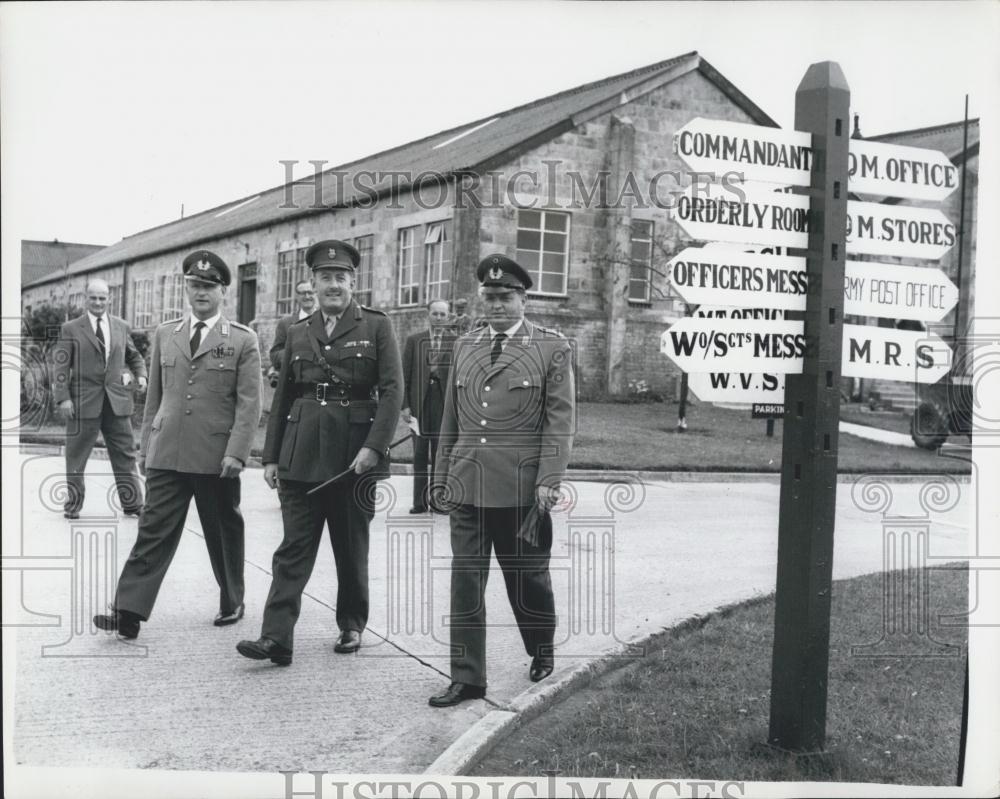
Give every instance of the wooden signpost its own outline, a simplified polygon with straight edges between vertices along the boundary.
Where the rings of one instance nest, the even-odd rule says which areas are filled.
[[[684,370],[694,393],[705,401],[753,403],[755,417],[784,416],[769,741],[778,748],[818,752],[825,743],[831,588],[839,435],[840,383],[841,375],[932,383],[948,372],[953,352],[940,338],[917,331],[844,324],[844,314],[938,322],[956,305],[959,290],[939,269],[849,260],[849,253],[937,260],[957,241],[956,227],[937,209],[848,199],[848,192],[939,202],[958,186],[957,170],[941,152],[848,138],[850,92],[839,65],[826,62],[810,66],[796,92],[795,131],[786,131],[718,120],[694,119],[675,134],[674,151],[692,169],[717,175],[722,183],[692,186],[679,197],[671,218],[693,238],[713,242],[701,248],[687,247],[669,262],[670,283],[686,302],[701,305],[698,316],[678,320],[661,336],[661,350]],[[753,244],[792,249],[790,254],[748,250]],[[792,194],[769,190],[763,184],[795,188]]]

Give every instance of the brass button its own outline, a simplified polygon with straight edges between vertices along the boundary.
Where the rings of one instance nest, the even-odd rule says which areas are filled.
[[[188,383],[189,385],[193,384],[194,381],[192,380],[188,380]]]
[[[480,421],[482,426],[486,426],[487,424],[487,420],[484,419]]]
[[[491,389],[491,387],[489,386],[485,386],[484,389],[484,391],[490,391]]]
[[[188,408],[185,412],[185,414],[189,415],[193,412],[189,409]]]
[[[482,438],[481,437],[480,442],[484,444],[487,442],[486,438]]]
[[[529,385],[529,381],[528,380],[524,380],[523,383],[524,386],[528,386]]]
[[[327,350],[327,351],[331,349],[331,345],[326,345],[325,344],[324,349]]]
[[[485,409],[485,407],[488,407],[488,403],[484,401],[483,403],[482,401],[482,405]]]
[[[192,395],[189,394],[185,397],[189,400],[193,399],[192,398]]]
[[[356,357],[360,358],[362,355],[359,351],[357,354],[356,352]]]

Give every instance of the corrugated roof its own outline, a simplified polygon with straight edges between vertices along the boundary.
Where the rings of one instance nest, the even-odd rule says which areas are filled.
[[[695,70],[710,80],[758,124],[777,126],[774,121],[694,51],[677,57],[567,90],[331,169],[323,173],[322,209],[309,208],[317,194],[312,182],[291,185],[293,208],[285,208],[287,187],[283,185],[132,235],[74,265],[70,273],[84,272],[147,257],[340,206],[366,196],[364,192],[351,192],[348,180],[342,197],[337,195],[337,173],[408,171],[413,176],[425,172],[448,175],[467,170],[484,170],[511,161],[520,154],[576,126]]]
[[[27,240],[21,240],[21,275],[22,285],[39,280],[104,248],[105,245],[96,245],[70,242]]]

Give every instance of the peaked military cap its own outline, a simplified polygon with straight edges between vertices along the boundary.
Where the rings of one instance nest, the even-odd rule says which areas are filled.
[[[182,268],[185,278],[198,280],[226,286],[230,285],[231,279],[231,273],[225,262],[213,252],[205,250],[199,250],[187,255],[182,264]]]
[[[324,240],[314,244],[308,248],[305,257],[306,262],[312,271],[320,269],[342,269],[354,273],[360,262],[360,254],[353,246],[345,242],[337,240]]]
[[[519,289],[526,290],[532,288],[533,282],[526,270],[513,260],[501,254],[492,254],[481,260],[477,269],[477,278],[483,287],[493,287]]]

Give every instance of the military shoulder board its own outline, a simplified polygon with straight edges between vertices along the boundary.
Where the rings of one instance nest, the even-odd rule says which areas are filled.
[[[360,305],[361,308],[365,311],[377,314],[384,316],[389,316],[386,312],[378,309],[372,308],[368,306]]]
[[[253,332],[252,328],[244,324],[237,322],[233,321],[229,321],[229,325],[235,328],[250,332]]]
[[[564,334],[563,334],[557,330],[540,325],[534,325],[537,329],[543,332],[559,338],[565,338]]]

